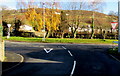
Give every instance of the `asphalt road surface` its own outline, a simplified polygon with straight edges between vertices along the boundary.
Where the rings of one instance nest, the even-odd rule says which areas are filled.
[[[7,51],[10,51],[23,55],[25,59],[24,58],[24,63],[6,72],[3,72],[3,76],[120,76],[120,64],[119,62],[115,60],[106,53],[107,50],[113,46],[109,45],[99,45],[81,44],[63,44],[39,43],[34,43],[18,42],[14,42],[6,41],[5,45]]]

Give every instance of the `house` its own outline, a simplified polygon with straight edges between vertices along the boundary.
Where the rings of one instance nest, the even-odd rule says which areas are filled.
[[[21,25],[19,29],[19,31],[30,32],[35,32],[35,31],[32,26],[28,25]]]

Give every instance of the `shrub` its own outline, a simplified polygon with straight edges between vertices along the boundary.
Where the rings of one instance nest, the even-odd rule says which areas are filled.
[[[21,36],[26,37],[35,37],[35,34],[32,32],[21,32]]]
[[[118,52],[118,47],[114,48],[110,48],[108,51],[109,54],[117,54]]]

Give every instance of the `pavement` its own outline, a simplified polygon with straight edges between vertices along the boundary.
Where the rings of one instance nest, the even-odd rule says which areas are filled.
[[[24,59],[22,55],[15,53],[7,51],[5,53],[5,59],[2,63],[2,72],[5,72],[14,68],[22,63]]]

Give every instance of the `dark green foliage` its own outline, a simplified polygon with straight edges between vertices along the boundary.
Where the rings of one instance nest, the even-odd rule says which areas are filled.
[[[68,25],[67,17],[66,12],[62,11],[61,12],[61,24],[59,26],[59,31],[61,34],[61,38],[65,37],[64,36],[65,30],[67,30],[69,26]]]
[[[6,36],[8,31],[7,22],[3,21],[2,23],[3,27],[3,36]]]
[[[20,36],[25,37],[35,37],[35,36],[34,32],[19,32]]]
[[[118,52],[118,47],[114,48],[112,48],[108,50],[108,53],[111,54],[117,54]]]

